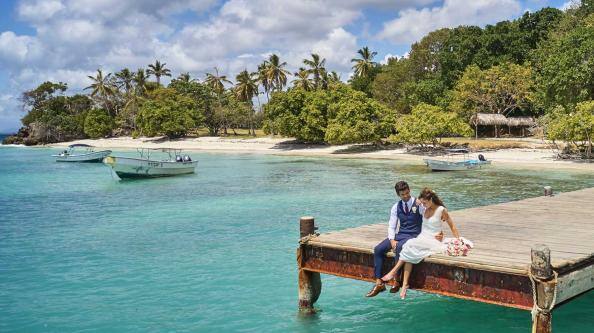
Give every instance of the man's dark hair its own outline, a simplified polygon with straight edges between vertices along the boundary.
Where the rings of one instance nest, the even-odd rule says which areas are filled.
[[[395,189],[397,194],[399,195],[401,191],[408,190],[406,189],[410,190],[409,185],[404,181],[398,181],[395,185]]]

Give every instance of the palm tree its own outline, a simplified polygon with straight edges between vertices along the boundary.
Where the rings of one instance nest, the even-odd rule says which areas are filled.
[[[309,66],[308,72],[313,75],[313,80],[315,89],[323,88],[327,88],[327,83],[325,79],[327,77],[326,73],[325,64],[326,59],[321,59],[319,55],[311,53],[312,59],[304,59],[303,62],[306,66]]]
[[[367,77],[371,72],[373,68],[378,64],[372,61],[374,56],[377,55],[377,52],[371,52],[367,46],[358,50],[357,53],[362,57],[358,58],[354,58],[350,61],[356,63],[352,67],[354,71],[355,76],[363,76]]]
[[[252,114],[253,109],[253,105],[252,100],[255,95],[258,95],[258,90],[257,77],[258,73],[250,73],[246,70],[240,72],[236,77],[237,82],[234,91],[236,96],[238,100],[248,104],[250,107],[250,115],[249,119],[250,127],[250,133],[255,137],[255,131],[253,127]]]
[[[333,72],[329,73],[327,80],[329,84],[332,83],[336,83],[341,82],[341,78],[339,74],[335,71],[331,71]]]
[[[133,78],[133,81],[135,85],[135,95],[143,96],[147,89],[146,83],[147,84],[148,77],[146,74],[144,69],[141,68],[137,70],[137,71]]]
[[[182,82],[188,83],[193,82],[196,80],[192,79],[189,73],[190,72],[185,72],[180,74],[177,79]]]
[[[160,85],[160,77],[163,76],[167,76],[171,77],[171,73],[170,70],[165,67],[166,63],[162,63],[162,65],[157,59],[154,65],[152,64],[148,65],[149,69],[147,71],[148,76],[153,75],[155,76],[157,80],[157,84]]]
[[[127,68],[124,68],[119,72],[115,74],[116,79],[116,83],[119,89],[124,88],[124,89],[126,96],[129,96],[130,92],[131,92],[134,76],[131,71]]]
[[[300,67],[298,72],[295,72],[294,75],[296,77],[292,82],[294,87],[296,88],[300,88],[306,91],[310,91],[313,87],[311,79],[309,78],[310,72],[306,69],[302,67]]]
[[[272,54],[267,61],[266,76],[271,85],[272,90],[281,91],[287,82],[287,75],[290,75],[290,72],[283,68],[287,65],[285,61],[281,63],[279,58],[277,54]]]
[[[257,80],[263,87],[266,94],[267,100],[269,99],[269,92],[271,89],[271,85],[269,79],[268,81],[267,72],[267,61],[264,61],[263,63],[258,66],[257,74],[258,76]]]
[[[225,75],[219,75],[218,67],[214,67],[215,71],[215,74],[207,73],[206,72],[206,77],[205,82],[209,87],[213,89],[213,91],[219,95],[219,101],[220,99],[220,95],[224,92],[225,86],[224,88],[224,83],[233,84]]]
[[[219,102],[219,106],[222,107],[222,101],[221,96],[225,90],[224,83],[234,84],[224,75],[220,75],[217,67],[214,67],[216,74],[206,73],[205,83],[217,94]],[[225,136],[227,133],[227,121],[225,118],[223,122],[224,124],[223,129]]]
[[[92,84],[83,90],[92,89],[90,96],[97,98],[103,102],[103,106],[106,110],[111,111],[109,97],[115,94],[116,87],[114,87],[112,83],[111,72],[104,76],[102,70],[98,68],[96,77],[90,76],[87,77],[92,80]]]

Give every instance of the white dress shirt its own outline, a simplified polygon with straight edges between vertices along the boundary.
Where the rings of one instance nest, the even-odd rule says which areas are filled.
[[[400,200],[394,204],[391,210],[389,223],[388,230],[388,238],[391,240],[395,239],[395,235],[397,234],[400,224],[397,213],[398,209],[398,205],[401,200]],[[416,198],[411,196],[411,198],[406,202],[409,212],[416,200]],[[424,214],[425,208],[423,205],[419,204],[419,212],[422,216]]]

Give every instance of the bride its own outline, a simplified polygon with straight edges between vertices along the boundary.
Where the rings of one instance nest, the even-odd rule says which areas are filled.
[[[399,269],[404,265],[403,286],[402,284],[400,295],[403,300],[406,296],[409,279],[413,264],[417,264],[425,258],[433,254],[446,251],[446,244],[436,239],[435,236],[441,232],[442,221],[446,222],[449,226],[455,238],[460,238],[459,233],[454,224],[443,203],[434,191],[428,188],[424,188],[418,197],[425,208],[422,225],[421,233],[415,238],[411,239],[404,245],[400,254],[399,260],[393,269],[381,279],[386,283],[394,279]]]

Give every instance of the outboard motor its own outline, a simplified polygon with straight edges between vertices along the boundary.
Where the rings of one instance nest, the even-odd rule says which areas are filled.
[[[176,162],[183,162],[183,160],[181,156],[180,155],[176,155]]]
[[[483,156],[485,155],[479,154],[478,157],[479,160],[484,162],[485,160],[486,162],[486,158]]]
[[[192,160],[189,155],[184,155],[183,159],[185,163],[186,162],[191,162]]]

